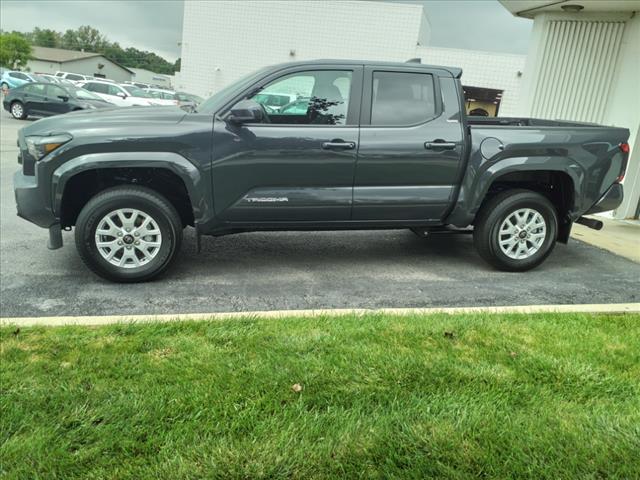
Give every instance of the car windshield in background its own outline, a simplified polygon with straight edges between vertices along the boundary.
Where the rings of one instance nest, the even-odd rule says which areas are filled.
[[[153,98],[153,96],[141,89],[135,86],[127,85],[122,85],[122,86],[130,95],[134,97],[147,98]]]

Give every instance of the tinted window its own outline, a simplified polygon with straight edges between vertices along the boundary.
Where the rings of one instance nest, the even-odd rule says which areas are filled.
[[[51,84],[46,86],[46,93],[48,97],[56,99],[60,96],[64,96],[68,97],[69,96],[67,92],[65,90],[58,86]]]
[[[262,105],[270,123],[283,124],[309,124],[344,125],[346,121],[351,84],[352,72],[346,71],[325,70],[323,71],[314,71],[298,72],[281,77],[267,85],[258,93],[251,98]],[[286,109],[286,105],[297,101],[297,108]]]
[[[72,74],[67,74],[66,78],[70,80],[77,81],[83,80],[85,79],[83,76],[70,73]]]
[[[45,88],[45,84],[29,84],[24,87],[24,90],[26,93],[40,95],[44,95]]]
[[[119,94],[126,93],[118,87],[114,85],[105,85],[108,89],[108,94],[111,95],[115,96]]]
[[[28,80],[28,76],[19,72],[13,72],[9,73],[9,76],[20,79],[24,80]]]
[[[95,82],[90,82],[86,84],[85,84],[83,88],[87,89],[87,90],[103,94],[109,94],[109,88],[108,90],[109,85],[97,83]]]
[[[373,72],[373,93],[371,117],[371,124],[388,126],[407,125],[421,123],[434,116],[435,111],[433,76],[429,74],[401,72]]]

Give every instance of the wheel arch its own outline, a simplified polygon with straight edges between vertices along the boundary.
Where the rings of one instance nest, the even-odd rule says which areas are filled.
[[[576,220],[581,203],[580,186],[584,177],[583,169],[569,157],[557,156],[547,156],[545,157],[512,157],[495,162],[487,162],[476,171],[469,171],[463,180],[458,201],[451,214],[447,217],[446,222],[462,227],[472,224],[478,212],[484,203],[498,192],[507,187],[514,188],[524,188],[544,194],[556,205],[560,220],[558,240],[565,243],[568,238],[572,222]]]
[[[185,225],[191,224],[196,226],[212,212],[207,196],[209,190],[199,170],[184,157],[172,152],[113,152],[82,155],[63,164],[54,171],[52,178],[52,203],[55,215],[61,219],[61,224],[65,227],[74,225],[78,213],[90,198],[104,189],[121,184],[134,184],[147,186],[166,196],[178,210]]]

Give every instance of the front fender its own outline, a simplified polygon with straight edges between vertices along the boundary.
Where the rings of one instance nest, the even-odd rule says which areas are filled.
[[[62,164],[53,172],[51,193],[53,209],[56,216],[60,216],[63,195],[66,185],[72,177],[82,172],[98,169],[119,168],[157,168],[166,169],[174,173],[183,181],[190,199],[196,224],[204,223],[213,217],[213,210],[210,204],[211,197],[212,199],[210,182],[206,181],[199,169],[184,157],[174,152],[123,152],[91,153],[79,156]]]

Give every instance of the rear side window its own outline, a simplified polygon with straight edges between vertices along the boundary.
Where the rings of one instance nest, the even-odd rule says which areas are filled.
[[[86,84],[82,87],[90,91],[103,94],[108,94],[108,89],[109,85],[91,82],[90,82]]]
[[[398,72],[373,72],[373,92],[371,118],[371,125],[388,126],[403,126],[422,123],[435,115],[434,84],[432,75],[424,73]]]
[[[24,91],[27,93],[31,94],[44,95],[45,88],[45,84],[29,84],[24,87]]]

